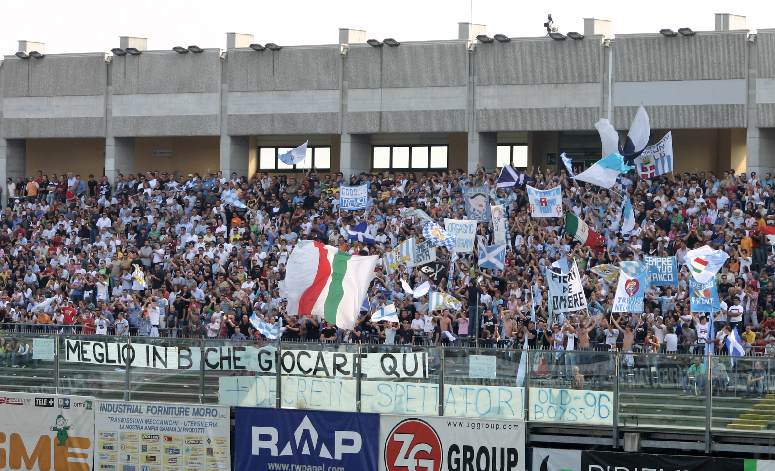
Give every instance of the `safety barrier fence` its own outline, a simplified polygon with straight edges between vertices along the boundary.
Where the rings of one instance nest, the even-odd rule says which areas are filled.
[[[0,390],[49,394],[86,395],[101,399],[177,402],[233,406],[360,412],[403,415],[478,418],[497,420],[525,420],[532,423],[610,427],[618,440],[620,429],[659,427],[705,432],[708,439],[712,433],[738,431],[760,435],[773,434],[775,422],[775,395],[772,390],[775,357],[726,357],[683,354],[656,354],[597,351],[553,351],[347,344],[234,342],[229,340],[31,334],[0,331]]]

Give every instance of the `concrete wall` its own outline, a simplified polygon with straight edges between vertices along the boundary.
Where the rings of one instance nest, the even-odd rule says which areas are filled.
[[[756,52],[755,56],[756,66],[755,88],[756,114],[757,125],[760,127],[775,128],[775,29],[759,30],[757,34],[756,43]]]
[[[100,177],[104,174],[104,139],[93,138],[89,139],[72,139],[53,138],[49,139],[26,139],[26,153],[25,176],[36,176],[39,170],[48,175],[55,174],[61,175],[68,173],[79,174],[84,178],[91,174]]]
[[[701,32],[691,37],[680,36],[669,38],[660,34],[642,35],[620,35],[615,38],[613,48],[613,85],[614,123],[617,128],[627,128],[637,106],[644,105],[649,111],[652,127],[672,129],[681,128],[699,128],[746,127],[747,81],[748,72],[747,61],[747,31],[730,32]]]
[[[197,172],[201,174],[219,171],[219,138],[214,137],[166,137],[138,138],[135,142],[135,165],[138,171],[152,170],[164,172],[185,174]]]

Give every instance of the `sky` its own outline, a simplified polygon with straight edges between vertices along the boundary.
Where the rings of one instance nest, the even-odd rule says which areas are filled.
[[[509,0],[330,0],[254,1],[234,0],[69,0],[47,0],[25,1],[0,0],[0,55],[10,55],[17,51],[17,40],[24,39],[45,42],[47,53],[106,52],[117,45],[121,35],[148,37],[148,49],[169,49],[175,45],[226,48],[226,31],[254,34],[256,42],[272,42],[282,45],[333,44],[338,43],[338,28],[366,29],[369,37],[381,39],[392,37],[400,41],[457,39],[457,22],[473,22],[487,25],[488,34],[502,33],[512,37],[544,36],[543,24],[547,13],[551,13],[560,32],[583,31],[583,18],[590,17],[612,20],[614,34],[657,32],[661,28],[689,27],[697,31],[714,30],[714,13],[724,12],[748,16],[748,29],[775,28],[775,2],[762,0],[719,1],[715,0],[651,0],[647,2],[617,1],[554,1],[548,2]]]

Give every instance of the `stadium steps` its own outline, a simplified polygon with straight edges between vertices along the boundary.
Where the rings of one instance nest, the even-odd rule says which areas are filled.
[[[736,430],[757,431],[762,431],[768,429],[775,421],[775,394],[769,394],[763,398],[756,401],[749,409],[744,412],[740,413],[738,417],[733,421],[727,424],[727,428]]]

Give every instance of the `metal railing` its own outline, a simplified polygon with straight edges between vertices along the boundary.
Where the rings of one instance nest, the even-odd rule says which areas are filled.
[[[0,390],[40,393],[81,394],[110,399],[187,402],[428,415],[465,416],[522,419],[537,423],[610,427],[617,441],[621,430],[646,430],[666,427],[705,433],[708,444],[713,433],[728,432],[767,435],[775,433],[775,356],[736,357],[597,351],[569,351],[497,349],[411,345],[234,342],[226,339],[202,339],[96,336],[28,333],[5,330],[0,331]],[[107,344],[131,345],[138,350],[157,347],[171,364],[153,368],[109,359],[78,358],[74,345],[101,344],[94,352],[107,352]],[[333,369],[317,371],[317,376],[288,365],[297,351],[327,357],[335,353],[360,359],[347,375],[338,375]],[[406,355],[422,354],[424,374],[390,374],[393,363],[398,365]],[[373,375],[365,365],[369,354],[388,364],[388,373]],[[261,351],[256,359],[247,357]]]

